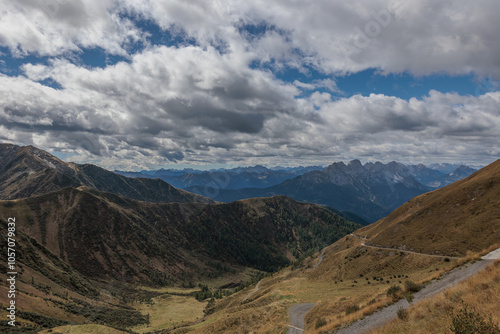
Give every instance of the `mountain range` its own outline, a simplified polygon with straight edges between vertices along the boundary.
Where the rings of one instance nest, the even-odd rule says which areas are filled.
[[[323,170],[321,166],[296,167],[292,168],[280,167],[269,168],[258,165],[251,167],[240,167],[229,169],[222,169],[206,171],[190,169],[177,170],[173,169],[161,169],[157,170],[136,172],[116,171],[115,172],[124,176],[150,178],[159,178],[178,188],[185,189],[191,187],[209,187],[230,189],[253,188],[266,188],[315,170]]]
[[[436,164],[431,167],[423,165],[406,165],[394,162],[384,164],[379,162],[362,165],[359,160],[354,160],[346,164],[340,161],[325,168],[317,166],[286,169],[281,167],[271,168],[259,166],[222,170],[202,171],[190,169],[180,170],[158,170],[135,172],[117,172],[123,175],[147,178],[158,177],[182,189],[208,197],[221,202],[231,202],[237,200],[256,197],[266,197],[278,195],[284,195],[300,201],[310,202],[335,208],[345,216],[349,214],[352,220],[365,225],[383,217],[408,200],[427,191],[445,186],[470,175],[476,170],[464,165]],[[454,168],[451,172],[446,173],[442,171]]]
[[[446,175],[422,166],[408,166],[394,162],[384,164],[379,162],[362,165],[359,160],[354,160],[346,164],[342,162],[335,163],[320,171],[312,171],[274,186],[262,189],[256,188],[230,189],[190,187],[186,189],[199,194],[204,194],[218,201],[229,202],[240,199],[255,197],[264,197],[278,195],[285,195],[297,200],[329,206],[341,211],[350,212],[369,222],[373,222],[385,216],[402,204],[414,197],[434,189],[419,182],[418,179],[427,184],[433,183],[441,185],[472,173],[472,169],[464,167],[459,167],[456,172]]]
[[[209,205],[202,203],[146,203],[85,187],[74,188],[68,187],[51,193],[13,201],[4,201],[0,214],[0,219],[17,216],[18,227],[44,247],[80,273],[91,278],[108,278],[154,283],[154,275],[197,277],[200,273],[209,274],[218,271],[217,267],[250,267],[266,271],[275,270],[306,253],[323,247],[359,226],[349,222],[329,211],[313,204],[300,203],[283,196],[261,199],[254,199],[219,205]]]

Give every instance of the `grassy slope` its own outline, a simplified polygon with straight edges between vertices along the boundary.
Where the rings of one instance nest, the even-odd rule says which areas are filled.
[[[16,281],[16,306],[18,310],[16,319],[18,332],[30,332],[29,328],[33,328],[35,333],[44,325],[51,327],[64,323],[83,323],[87,321],[82,308],[83,303],[88,303],[92,307],[85,307],[85,314],[97,313],[97,308],[104,307],[107,311],[116,310],[125,310],[124,305],[120,305],[120,300],[116,297],[112,296],[117,290],[110,285],[90,281],[55,256],[46,248],[24,233],[20,228],[16,230],[16,269],[18,273]],[[0,300],[1,308],[0,315],[4,318],[6,305],[10,302],[7,296],[8,289],[5,284],[7,276],[0,272]],[[1,226],[1,233],[2,239],[6,239],[6,227],[2,221]],[[2,322],[0,332],[9,333],[11,329]],[[30,320],[29,314],[37,314],[38,322]],[[7,253],[2,248],[2,254]]]
[[[39,334],[51,334],[49,333],[56,334],[54,333],[63,334],[86,334],[90,333],[97,334],[126,334],[127,332],[122,331],[101,325],[89,324],[91,325],[78,325],[70,326],[72,325],[56,327],[50,330],[39,331]]]
[[[403,245],[408,249],[421,252],[463,256],[468,250],[477,252],[499,241],[500,229],[500,159],[490,165],[462,180],[443,188],[414,198],[396,210],[387,217],[357,232],[368,237],[367,244],[382,245],[388,247],[399,247]]]
[[[409,318],[405,321],[398,319],[377,330],[370,332],[373,334],[393,334],[405,332],[409,332],[417,334],[433,334],[452,333],[450,329],[452,321],[452,316],[466,304],[473,308],[484,317],[491,315],[494,322],[500,325],[500,314],[498,311],[498,297],[500,294],[500,261],[497,261],[482,272],[467,280],[427,300],[421,302],[413,306],[409,310]]]
[[[253,294],[248,302],[243,303],[244,298],[253,290],[254,286],[222,300],[216,305],[214,314],[207,317],[206,321],[187,328],[194,333],[245,333],[254,331],[260,333],[284,333],[288,327],[288,307],[294,304],[312,302],[317,303],[306,319],[311,333],[320,333],[313,328],[319,318],[324,318],[329,323],[320,330],[333,329],[363,316],[392,301],[392,299],[386,296],[387,289],[393,284],[402,285],[407,278],[419,283],[428,281],[457,265],[459,261],[453,259],[448,262],[438,258],[423,255],[407,254],[391,251],[368,249],[361,246],[361,240],[348,236],[326,249],[322,264],[314,269],[319,253],[304,262],[302,266],[294,270],[290,267],[262,281],[259,291]],[[355,304],[361,309],[353,314],[346,315],[347,308]],[[382,281],[374,280],[373,276],[383,277]],[[398,275],[409,276],[397,278]]]

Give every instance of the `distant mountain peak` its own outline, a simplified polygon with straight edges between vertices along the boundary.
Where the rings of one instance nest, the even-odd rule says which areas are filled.
[[[347,166],[350,167],[362,167],[361,161],[357,159],[354,159],[349,162]]]

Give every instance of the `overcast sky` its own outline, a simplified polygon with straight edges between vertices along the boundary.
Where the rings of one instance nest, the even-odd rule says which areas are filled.
[[[486,165],[500,157],[500,19],[500,0],[384,0],[335,1],[246,0],[162,0],[0,0],[0,142],[39,146],[66,160],[95,163],[105,167],[125,170],[166,167],[244,165],[327,165],[335,161],[355,159],[386,162],[393,160],[410,163],[457,162]]]

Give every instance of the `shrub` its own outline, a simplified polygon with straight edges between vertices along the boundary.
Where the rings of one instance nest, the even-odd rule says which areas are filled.
[[[414,299],[414,295],[412,294],[406,294],[405,296],[406,300],[410,303],[412,303],[413,299]]]
[[[412,292],[414,293],[420,291],[422,287],[421,285],[409,280],[405,281],[405,287],[408,292]]]
[[[405,308],[401,307],[400,307],[397,312],[397,314],[398,318],[404,321],[408,320],[408,312]]]
[[[398,292],[402,291],[401,290],[401,287],[397,285],[393,285],[388,289],[387,293],[387,296],[391,296],[396,297]]]
[[[315,327],[317,329],[321,327],[326,325],[327,323],[327,321],[323,318],[321,318],[317,320]]]
[[[466,303],[464,307],[452,316],[452,323],[450,327],[451,331],[456,334],[466,334],[470,333],[487,334],[499,334],[500,330],[499,326],[493,322],[491,315],[486,319],[479,313],[473,308],[469,309],[468,305]]]
[[[357,304],[353,304],[355,305],[348,306],[346,310],[346,315],[348,315],[352,313],[356,312],[360,309],[358,305]]]

